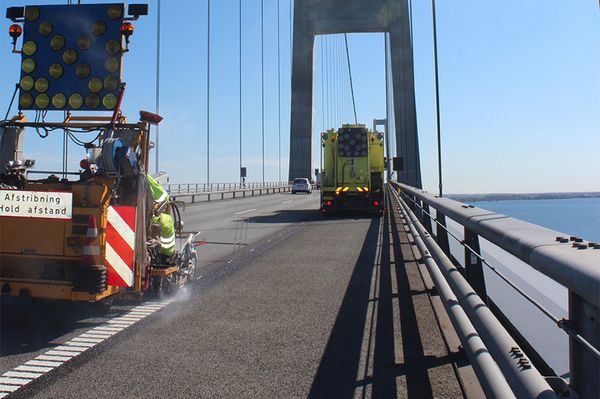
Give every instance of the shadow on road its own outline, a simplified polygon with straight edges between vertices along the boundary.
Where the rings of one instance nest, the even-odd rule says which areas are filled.
[[[382,218],[374,218],[371,222],[360,255],[356,264],[309,394],[310,398],[354,397],[397,398],[399,383],[403,386],[401,396],[428,398],[433,396],[428,370],[443,363],[449,363],[449,359],[425,355],[416,315],[417,310],[412,296],[424,294],[410,286],[416,270],[410,270],[404,262],[412,255],[402,253],[398,232],[394,219],[387,214]],[[376,293],[369,293],[373,277],[377,286]],[[394,300],[398,301],[400,312],[395,314]],[[395,319],[400,331],[393,331]],[[379,237],[379,229],[382,222],[383,235]],[[379,257],[377,251],[378,245],[382,245]],[[397,286],[397,295],[393,291],[393,286]],[[403,381],[398,381],[402,375]]]
[[[279,210],[270,215],[252,216],[248,218],[249,223],[294,223],[304,221],[309,221],[320,220],[321,216],[319,210],[315,209],[302,209],[300,210]]]
[[[77,328],[92,327],[99,323],[89,320],[97,315],[96,310],[86,304],[75,304],[60,302],[47,302],[22,298],[2,297],[0,301],[0,356],[6,356],[33,352],[48,347],[53,340]]]

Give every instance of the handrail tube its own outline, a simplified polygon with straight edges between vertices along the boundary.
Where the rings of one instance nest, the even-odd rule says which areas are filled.
[[[445,309],[485,394],[489,398],[516,398],[513,392],[497,364],[493,358],[446,281],[437,264],[429,252],[421,236],[417,231],[413,222],[409,218],[408,227],[421,254],[422,260],[425,264],[440,296]]]
[[[441,271],[473,324],[492,354],[517,397],[530,398],[557,398],[556,394],[520,348],[516,342],[504,328],[446,255],[439,247],[433,238],[420,223],[412,211],[403,204],[404,211],[416,227],[418,232],[425,242],[429,251],[438,265],[441,267]]]
[[[600,251],[592,249],[586,250],[581,250],[574,248],[569,244],[557,242],[555,237],[568,235],[476,207],[465,207],[459,202],[445,198],[438,198],[431,194],[407,185],[393,182],[404,191],[424,201],[437,210],[525,262],[535,269],[573,291],[596,307],[600,307],[600,274],[597,269],[600,264]]]

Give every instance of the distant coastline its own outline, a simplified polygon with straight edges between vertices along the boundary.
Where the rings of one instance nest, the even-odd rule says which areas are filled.
[[[461,202],[475,202],[511,200],[529,200],[552,199],[563,199],[586,198],[600,198],[600,192],[556,192],[552,193],[498,193],[476,194],[447,194],[446,197]]]

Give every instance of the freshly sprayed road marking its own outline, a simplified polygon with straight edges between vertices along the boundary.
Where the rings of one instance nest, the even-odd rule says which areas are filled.
[[[20,371],[34,372],[43,373],[50,371],[53,367],[32,366],[31,366],[23,365],[15,368],[15,370]]]
[[[247,210],[239,212],[234,213],[234,215],[239,215],[254,211],[256,211],[256,209],[249,209],[251,210]]]
[[[282,204],[285,204],[293,202],[293,200],[289,200],[282,202]]]
[[[95,327],[64,343],[48,350],[43,354],[16,367],[0,376],[0,399],[1,399],[16,391],[25,385],[80,355],[92,347],[104,341],[164,307],[173,301],[171,299],[161,302],[151,301],[132,309],[127,313],[109,320],[99,326]]]

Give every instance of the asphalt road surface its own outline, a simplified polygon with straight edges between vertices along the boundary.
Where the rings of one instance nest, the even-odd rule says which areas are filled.
[[[466,369],[462,378],[469,373],[452,339],[444,341],[435,312],[430,287],[413,257],[407,234],[395,230],[389,214],[382,218],[357,215],[323,219],[318,210],[318,193],[297,196],[286,193],[253,198],[219,201],[190,206],[185,209],[186,231],[202,230],[201,238],[207,241],[199,250],[200,265],[195,284],[175,295],[168,304],[121,304],[102,317],[91,315],[87,309],[53,309],[47,305],[2,302],[0,373],[6,373],[55,347],[67,348],[78,343],[91,347],[15,391],[10,397],[57,398],[91,398],[286,397],[461,397],[471,388],[459,385],[456,370]]]

